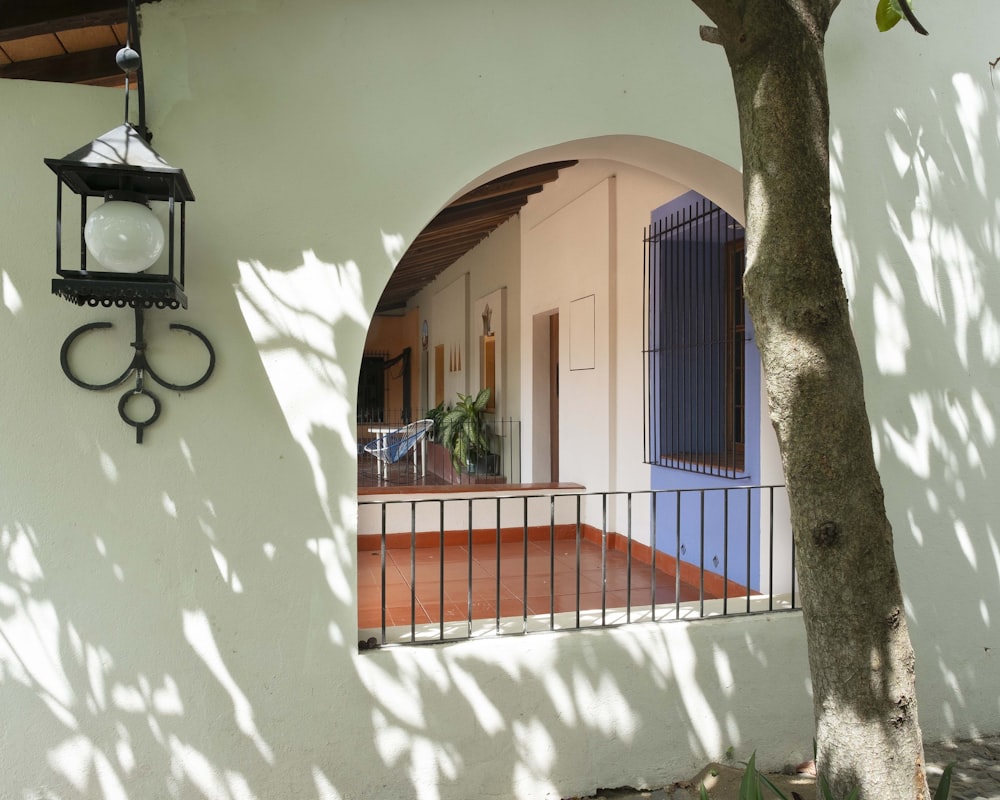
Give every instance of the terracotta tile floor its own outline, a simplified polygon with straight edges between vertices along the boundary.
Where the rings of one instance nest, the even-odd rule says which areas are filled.
[[[445,547],[442,565],[440,547],[416,548],[411,566],[410,548],[386,550],[385,626],[415,623],[439,622],[442,609],[445,622],[468,619],[471,607],[471,619],[491,619],[497,616],[497,594],[501,618],[574,611],[577,601],[577,560],[575,539],[557,539],[552,553],[549,541],[528,541],[526,562],[523,542],[504,542],[498,560],[496,544],[470,545],[466,545]],[[379,551],[363,549],[358,556],[359,628],[379,628],[383,624]],[[600,545],[585,541],[581,545],[579,577],[580,610],[602,609],[602,558]],[[626,554],[619,552],[607,552],[605,608],[626,607],[628,583]],[[653,596],[651,566],[632,560],[631,605],[648,607]],[[656,570],[656,604],[668,604],[676,601],[674,573]],[[680,601],[698,600],[699,588],[682,582],[680,589]]]

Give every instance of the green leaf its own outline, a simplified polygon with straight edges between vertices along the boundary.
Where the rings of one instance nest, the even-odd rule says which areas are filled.
[[[739,789],[738,800],[763,800],[757,775],[755,764],[755,751],[750,757],[743,775]]]
[[[932,800],[948,800],[950,789],[951,780],[954,762],[946,766],[942,774],[941,778]]]
[[[823,800],[834,800],[832,791],[824,775],[821,773],[819,776],[819,783],[823,797]]]
[[[781,800],[788,800],[787,796],[763,773],[758,773],[760,778],[773,793]]]
[[[703,782],[700,785],[699,800],[710,800],[710,797],[705,786]]]
[[[877,5],[875,17],[877,26],[880,32],[888,31],[904,18],[903,12],[899,5],[899,0],[879,0]]]

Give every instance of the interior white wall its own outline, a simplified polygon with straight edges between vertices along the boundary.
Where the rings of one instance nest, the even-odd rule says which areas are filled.
[[[63,155],[119,123],[122,97],[113,90],[0,81],[0,238],[4,445],[0,457],[0,795],[103,797],[555,797],[591,792],[599,785],[654,784],[688,774],[731,746],[773,765],[809,755],[811,712],[801,620],[794,615],[360,653],[356,652],[354,407],[362,348],[373,307],[401,250],[446,202],[480,177],[573,143],[574,157],[598,158],[628,135],[633,166],[660,166],[684,185],[727,180],[740,158],[726,59],[696,34],[703,19],[690,3],[565,1],[495,5],[486,24],[481,4],[165,0],[143,6],[143,46],[154,146],[189,175],[197,198],[188,215],[190,312],[149,316],[150,358],[170,358],[165,324],[180,319],[204,330],[220,353],[216,375],[196,393],[164,393],[164,414],[140,447],[115,412],[116,396],[83,392],[61,376],[56,355],[68,331],[104,317],[125,327],[114,349],[99,344],[82,356],[81,369],[114,374],[128,353],[128,314],[75,308],[49,295],[54,181],[41,159]],[[921,16],[936,36],[875,35],[866,5],[841,5],[828,40],[834,125],[835,219],[865,369],[872,420],[917,652],[922,722],[929,736],[996,731],[997,503],[996,409],[998,214],[986,177],[1000,170],[997,97],[984,61],[995,51],[992,0],[969,0],[960,16],[929,5]],[[903,62],[909,79],[887,85],[871,76],[897,74]]]
[[[516,358],[520,344],[520,329],[509,321],[520,299],[520,220],[514,217],[495,230],[490,236],[452,265],[411,299],[408,307],[421,309],[429,326],[430,392],[434,389],[433,356],[435,344],[445,343],[445,403],[455,404],[456,392],[478,392],[480,375],[478,340],[482,326],[481,313],[476,301],[499,290],[504,290],[504,305],[503,338],[499,345],[504,356],[501,406],[502,416],[520,419],[520,371],[510,360]],[[459,336],[457,326],[461,327],[463,362],[460,374],[449,374],[448,342]],[[456,281],[465,281],[467,302],[460,305],[450,292]]]
[[[643,463],[643,293],[644,231],[653,209],[688,189],[655,173],[619,162],[598,159],[585,161],[562,172],[559,180],[531,198],[522,213],[523,341],[521,372],[525,375],[524,404],[534,402],[540,407],[531,422],[536,465],[544,473],[548,458],[547,415],[548,351],[531,344],[530,330],[540,324],[535,338],[547,341],[547,330],[541,320],[554,308],[560,311],[561,382],[560,409],[560,480],[581,483],[590,491],[639,491],[650,488],[649,466]],[[597,326],[595,369],[571,371],[568,352],[571,345],[570,309],[574,299],[594,294]],[[637,541],[649,542],[648,503],[636,502],[632,508],[632,531]],[[609,531],[628,532],[628,506],[624,499],[612,503],[608,520]],[[600,527],[603,518],[587,519]]]
[[[609,447],[616,425],[610,414],[609,369],[609,282],[611,278],[610,221],[613,180],[603,176],[591,188],[534,225],[527,211],[522,214],[522,286],[525,302],[522,308],[522,336],[526,340],[535,315],[547,309],[559,308],[559,368],[560,481],[579,483],[593,490],[608,485],[610,452]],[[570,358],[571,322],[570,306],[572,301],[593,295],[594,299],[594,368],[574,368]],[[529,353],[524,353],[521,372],[530,374]],[[525,392],[548,391],[547,378],[541,387],[527,386]],[[598,425],[601,436],[590,435]]]

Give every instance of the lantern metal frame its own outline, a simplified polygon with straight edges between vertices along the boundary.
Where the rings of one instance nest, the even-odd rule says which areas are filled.
[[[44,158],[45,163],[57,176],[56,241],[56,271],[59,277],[52,280],[52,292],[77,305],[158,308],[187,308],[187,297],[184,290],[185,262],[186,203],[194,201],[194,196],[183,170],[172,167],[151,147],[134,125],[126,122],[60,159]],[[88,200],[93,197],[111,200],[119,196],[135,199],[136,194],[149,203],[165,203],[167,211],[167,258],[166,272],[120,273],[91,269],[84,234],[84,227],[89,213]],[[65,268],[63,261],[64,186],[80,198],[80,269]]]

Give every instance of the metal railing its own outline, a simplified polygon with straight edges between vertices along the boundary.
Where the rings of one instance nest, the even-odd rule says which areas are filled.
[[[795,562],[785,489],[781,486],[744,486],[740,487],[600,493],[502,494],[359,502],[358,549],[359,646],[363,649],[393,645],[438,643],[479,637],[607,627],[643,621],[689,620],[790,610],[797,608]]]
[[[357,422],[359,486],[379,485],[392,486],[420,484],[437,485],[479,483],[502,483],[515,484],[521,482],[521,421],[508,418],[498,419],[490,415],[488,420],[493,436],[493,452],[485,455],[473,464],[460,464],[456,470],[448,451],[434,440],[434,432],[412,453],[388,469],[381,468],[376,459],[363,451],[364,445],[388,431],[403,426],[412,421],[427,418],[426,412],[416,412],[407,420],[399,411],[370,411],[359,413]]]

